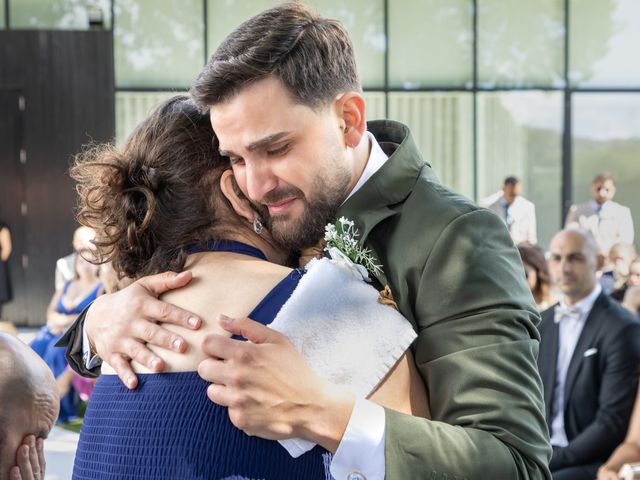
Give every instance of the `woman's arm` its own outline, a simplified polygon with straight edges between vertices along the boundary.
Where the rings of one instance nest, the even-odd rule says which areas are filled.
[[[640,461],[640,387],[637,393],[633,411],[627,435],[623,443],[619,445],[607,461],[600,468],[598,472],[598,480],[603,480],[608,478],[608,472],[616,472],[616,479],[618,470],[626,463],[631,463]]]
[[[53,334],[56,335],[61,333],[72,323],[76,316],[77,315],[70,315],[62,314],[56,311],[55,307],[62,293],[61,290],[57,290],[53,295],[47,309],[47,325]]]
[[[425,386],[415,364],[414,358],[410,349],[404,355],[387,375],[368,399],[384,407],[404,413],[425,418],[430,418],[430,414],[428,406],[428,394]]]
[[[10,231],[8,227],[3,227],[5,228],[0,229],[0,260],[7,261],[12,251],[12,243],[11,238]]]

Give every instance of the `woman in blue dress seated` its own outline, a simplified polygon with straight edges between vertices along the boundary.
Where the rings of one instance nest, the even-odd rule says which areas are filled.
[[[74,278],[66,282],[61,290],[56,291],[53,295],[47,310],[47,321],[30,344],[31,348],[42,358],[52,371],[56,379],[63,375],[68,365],[65,356],[65,348],[54,346],[64,331],[89,304],[104,292],[103,287],[98,275],[98,267],[89,261],[93,256],[93,252],[87,249],[77,253],[74,265]],[[77,417],[77,404],[81,401],[74,388],[68,388],[61,397],[60,411],[58,421],[65,422]]]
[[[269,325],[297,286],[304,271],[283,266],[290,253],[273,241],[266,230],[257,235],[252,228],[256,213],[237,188],[226,159],[219,156],[208,116],[200,113],[189,98],[181,96],[166,101],[137,127],[122,148],[105,145],[90,150],[78,159],[71,173],[79,184],[80,222],[95,229],[100,262],[109,260],[121,276],[135,278],[168,270],[192,270],[193,279],[186,288],[166,294],[164,298],[201,316],[204,325],[196,332],[165,324],[184,337],[189,347],[184,354],[155,349],[167,364],[166,373],[154,374],[138,363],[133,368],[140,373],[138,389],[131,391],[121,384],[110,365],[104,364],[87,409],[75,460],[73,479],[296,479],[329,480],[330,453],[318,446],[294,459],[278,442],[248,436],[231,423],[226,408],[212,403],[206,395],[208,384],[198,376],[196,369],[205,356],[199,346],[207,334],[230,335],[217,324],[219,314],[250,318]],[[419,415],[427,415],[418,408],[427,404],[424,389],[409,354],[404,354],[370,399],[389,407]]]

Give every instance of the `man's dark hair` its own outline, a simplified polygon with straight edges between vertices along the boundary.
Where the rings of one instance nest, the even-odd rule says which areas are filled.
[[[602,172],[600,173],[599,173],[594,177],[592,181],[592,185],[598,183],[602,182],[603,183],[608,180],[612,181],[614,185],[616,184],[616,180],[613,174],[609,172]]]
[[[361,90],[353,49],[348,33],[338,21],[322,17],[304,5],[292,2],[279,5],[255,16],[243,23],[226,38],[217,49],[191,88],[191,95],[201,109],[206,112],[211,105],[223,102],[251,83],[273,76],[279,79],[287,89],[295,101],[314,109],[321,107],[341,92]]]
[[[505,187],[510,186],[514,186],[521,182],[520,181],[516,176],[507,176],[504,181],[504,185]]]

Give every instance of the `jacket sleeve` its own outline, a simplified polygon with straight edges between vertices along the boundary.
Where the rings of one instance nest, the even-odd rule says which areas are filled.
[[[401,479],[462,478],[550,479],[548,464],[551,454],[544,414],[542,387],[536,364],[539,342],[536,325],[539,320],[525,277],[519,256],[501,220],[487,210],[476,210],[458,216],[444,228],[428,257],[417,286],[415,312],[419,333],[415,346],[416,363],[428,389],[432,419],[428,420],[386,410],[386,479]]]
[[[73,323],[56,343],[57,347],[66,347],[65,356],[70,367],[77,373],[82,376],[90,378],[95,378],[99,376],[100,372],[100,364],[92,369],[87,369],[84,356],[83,349],[82,333],[84,326],[84,320],[87,312],[91,305],[89,305],[81,312]]]
[[[640,323],[630,323],[618,331],[606,347],[605,370],[602,377],[598,399],[599,408],[593,422],[571,440],[567,447],[554,449],[550,467],[554,470],[568,466],[591,463],[597,458],[606,458],[624,438],[633,406],[637,388],[637,373],[640,360]]]

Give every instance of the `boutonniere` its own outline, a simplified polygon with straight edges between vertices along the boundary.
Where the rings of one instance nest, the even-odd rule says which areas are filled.
[[[357,278],[360,278],[367,282],[371,282],[369,274],[376,276],[382,273],[382,267],[376,262],[371,250],[360,245],[357,239],[359,233],[355,227],[354,222],[344,217],[340,217],[334,224],[327,224],[325,227],[325,238],[326,244],[325,248],[326,256],[332,260],[336,265],[346,270]]]

